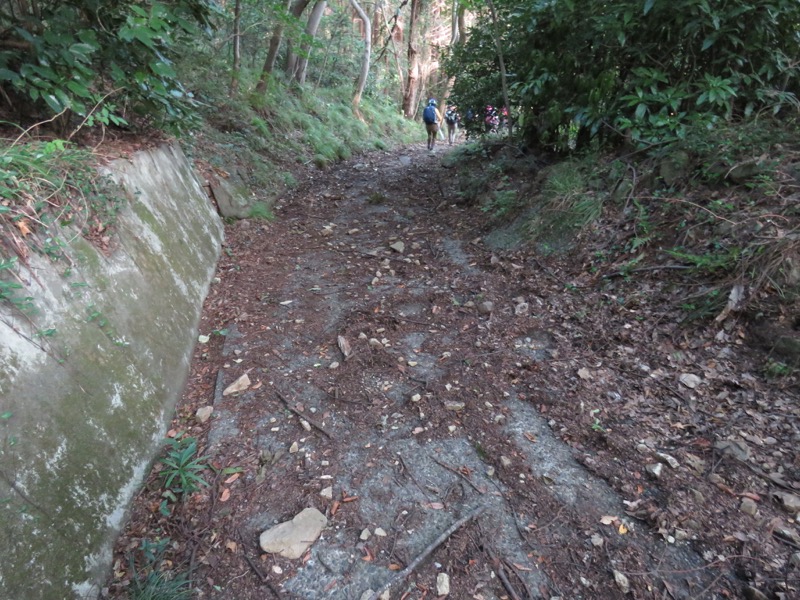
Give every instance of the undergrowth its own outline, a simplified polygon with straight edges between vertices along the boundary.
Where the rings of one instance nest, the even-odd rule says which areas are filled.
[[[459,172],[458,198],[492,216],[491,228],[511,219],[523,224],[530,243],[543,252],[583,252],[586,271],[593,276],[618,277],[635,282],[640,273],[663,273],[686,291],[674,294],[676,306],[684,311],[688,319],[715,319],[729,305],[734,312],[761,311],[772,300],[785,303],[800,298],[800,237],[795,233],[800,225],[800,148],[797,120],[775,122],[765,118],[758,123],[732,124],[693,131],[678,143],[652,147],[648,152],[623,149],[602,154],[599,150],[551,158],[551,163],[521,170],[513,165],[531,164],[525,156],[493,152],[494,142],[464,144],[445,164]]]

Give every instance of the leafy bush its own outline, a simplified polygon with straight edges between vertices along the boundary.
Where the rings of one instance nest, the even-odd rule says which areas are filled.
[[[752,117],[764,112],[783,114],[800,106],[797,95],[800,84],[799,3],[794,0],[732,0],[724,3],[707,0],[678,0],[674,2],[630,0],[607,3],[537,0],[496,0],[512,105],[526,137],[566,150],[584,145],[592,138],[618,143],[626,140],[643,145],[680,140],[691,127],[709,129],[726,120]],[[456,48],[445,62],[447,71],[457,76],[452,96],[462,109],[501,105],[499,70],[488,12],[483,11],[466,43]]]
[[[12,10],[0,12],[0,28],[9,38],[0,51],[0,90],[18,106],[28,110],[27,118],[39,119],[62,114],[62,130],[69,124],[69,114],[77,114],[85,124],[122,125],[132,115],[176,121],[192,118],[193,97],[180,83],[173,63],[178,41],[200,35],[200,26],[209,24],[212,9],[209,0],[182,0],[166,3],[149,0],[142,2],[131,0],[109,3],[99,3],[93,0],[46,0],[38,3],[12,2]]]

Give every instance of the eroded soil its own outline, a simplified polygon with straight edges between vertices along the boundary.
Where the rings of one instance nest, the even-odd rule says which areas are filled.
[[[130,521],[117,546],[117,564],[107,593],[124,598],[132,576],[130,556],[143,572],[141,540],[170,539],[163,567],[191,573],[195,597],[226,599],[362,599],[391,581],[390,598],[419,599],[437,597],[437,574],[448,574],[451,598],[762,598],[800,598],[800,532],[783,494],[799,494],[800,409],[794,375],[767,380],[757,368],[763,358],[747,347],[745,328],[732,317],[706,330],[676,325],[682,317],[660,303],[667,281],[656,271],[631,281],[589,275],[577,254],[545,260],[527,249],[505,250],[490,246],[485,213],[459,204],[452,170],[422,147],[356,158],[325,172],[308,171],[300,187],[277,204],[275,222],[241,221],[228,226],[225,250],[204,309],[200,333],[210,338],[197,346],[190,379],[170,435],[193,435],[218,471],[205,474],[211,485],[163,513],[158,464],[134,505]],[[261,531],[308,508],[315,507],[328,517],[328,527],[301,560],[288,560],[258,549]],[[250,382],[245,391],[224,395],[222,391],[246,373]],[[475,511],[479,513],[435,544],[454,523]],[[195,412],[213,405],[213,417],[202,423]],[[393,580],[409,565],[415,565],[409,576]]]

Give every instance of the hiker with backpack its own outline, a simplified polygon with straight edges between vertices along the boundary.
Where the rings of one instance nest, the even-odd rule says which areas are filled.
[[[423,111],[423,121],[425,125],[427,133],[427,147],[429,151],[433,151],[437,133],[439,130],[442,120],[442,116],[437,107],[436,100],[431,98]]]
[[[447,126],[448,134],[448,144],[452,145],[455,141],[459,119],[459,115],[455,106],[451,104],[448,104],[444,115],[444,119]]]

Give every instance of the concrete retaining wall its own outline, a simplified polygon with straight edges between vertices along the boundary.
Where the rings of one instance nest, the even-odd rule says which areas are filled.
[[[139,153],[111,165],[110,172],[127,190],[131,199],[120,214],[113,252],[106,256],[78,235],[73,237],[65,250],[68,260],[53,261],[39,254],[30,254],[29,267],[20,273],[37,312],[27,317],[0,305],[0,598],[17,600],[95,598],[109,572],[112,544],[124,521],[126,510],[162,443],[165,430],[187,377],[202,304],[215,269],[223,237],[222,223],[180,147],[173,145]]]

